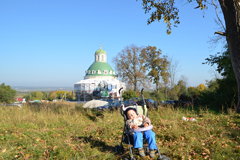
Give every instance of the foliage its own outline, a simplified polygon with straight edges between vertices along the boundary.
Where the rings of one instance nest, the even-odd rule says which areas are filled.
[[[141,58],[140,55],[142,48],[134,45],[132,45],[130,46],[125,47],[125,49],[118,53],[119,54],[115,57],[114,57],[113,61],[116,67],[115,67],[118,73],[118,77],[123,79],[123,81],[126,81],[129,86],[132,86],[133,84],[133,90],[136,91],[137,91],[140,84],[145,87],[147,83],[147,79],[145,74],[144,59]]]
[[[84,109],[80,106],[69,103],[48,103],[48,105],[32,106],[26,106],[20,109],[16,108],[0,107],[0,145],[1,159],[120,159],[129,158],[129,145],[122,143],[125,150],[124,154],[115,153],[115,146],[120,144],[124,125],[123,118],[119,111],[114,111],[98,112],[88,109]],[[153,130],[155,132],[157,145],[161,154],[167,155],[171,159],[238,159],[240,155],[239,145],[240,141],[240,135],[239,131],[240,127],[239,116],[230,110],[226,113],[219,113],[213,114],[206,108],[200,108],[198,112],[190,108],[182,109],[173,109],[169,107],[157,109],[149,110],[149,116],[154,127]],[[198,120],[194,122],[181,120],[183,116],[188,117],[193,117]],[[139,159],[141,159],[137,154],[133,156]]]
[[[17,91],[13,89],[11,89],[11,86],[7,85],[6,87],[5,83],[2,83],[0,86],[0,102],[4,103],[8,103],[12,102],[15,95],[16,95]]]
[[[178,12],[179,14],[179,10],[175,5],[175,0],[167,0],[163,1],[159,0],[142,0],[143,8],[145,11],[145,13],[149,13],[151,10],[151,15],[149,19],[148,20],[147,24],[150,24],[155,21],[158,21],[163,20],[165,24],[166,22],[167,28],[167,33],[168,35],[171,34],[172,29],[171,27],[173,22],[174,27],[177,27],[179,23],[180,25],[179,17]],[[207,8],[207,5],[205,5],[210,3],[205,0],[194,0],[196,1],[198,5],[196,8],[200,8],[201,10]],[[193,0],[187,0],[189,3],[195,1]]]
[[[210,55],[210,58],[207,58],[205,64],[217,65],[217,70],[223,77],[223,79],[219,79],[208,81],[208,91],[204,93],[201,97],[201,103],[202,105],[206,105],[214,107],[221,109],[223,107],[228,108],[233,106],[237,104],[237,98],[235,97],[238,97],[237,90],[237,84],[232,67],[229,52],[229,51],[226,47],[226,51],[225,51],[221,54],[219,53],[215,55]]]
[[[27,99],[25,100],[47,100],[48,94],[45,92],[40,92],[37,91],[33,92],[29,93],[31,94],[25,95],[22,97]]]
[[[122,95],[122,97],[125,99],[123,100],[128,100],[132,98],[136,98],[136,94],[135,91],[130,89],[131,90],[125,91],[124,92]]]
[[[199,85],[197,85],[197,89],[201,92],[207,89],[207,87],[203,84],[202,83]]]
[[[175,27],[180,23],[178,14],[179,10],[174,6],[175,2],[176,1],[170,0],[164,1],[146,0],[142,0],[143,4],[143,8],[145,11],[145,13],[150,13],[148,12],[152,11],[150,18],[148,20],[148,24],[150,24],[155,21],[159,21],[163,19],[164,21],[167,25],[167,34],[170,34],[171,32],[171,25],[172,25],[171,21],[173,21]]]
[[[208,91],[212,92],[218,89],[219,88],[219,84],[218,84],[216,79],[213,79],[209,81],[207,79],[206,82],[207,85]]]
[[[66,94],[66,99],[71,99],[71,100],[73,99],[72,92],[68,92],[63,90],[58,90],[60,91],[52,91],[48,94],[45,92],[31,92],[30,94],[22,96],[25,98],[27,99],[25,100],[49,100],[51,101],[55,99],[62,99],[62,97],[64,101],[65,100],[65,96]]]
[[[156,88],[158,91],[159,87],[160,80],[161,76],[163,80],[166,84],[168,82],[168,78],[169,74],[167,70],[167,68],[169,64],[166,57],[161,58],[160,56],[162,53],[162,51],[160,49],[156,50],[158,49],[154,46],[148,46],[142,50],[140,55],[145,61],[144,67],[149,71],[147,75],[148,75],[150,79],[153,84],[156,84]]]
[[[176,83],[172,89],[168,89],[167,93],[168,97],[168,99],[173,100],[179,100],[179,98],[182,94],[183,97],[183,95],[187,95],[188,93],[186,86],[186,84],[182,81],[184,80],[179,80],[177,85]]]
[[[240,6],[239,4],[239,0],[218,0],[214,1],[214,0],[210,1],[206,0],[186,0],[189,2],[196,2],[198,6],[194,9],[200,8],[201,9],[206,9],[208,5],[214,6],[218,20],[217,23],[221,25],[223,32],[217,30],[215,33],[226,38],[229,49],[229,53],[233,68],[235,77],[237,82],[238,95],[236,95],[238,100],[237,108],[237,112],[240,113],[240,72],[239,74],[240,62],[239,64],[240,59],[239,55],[240,51],[240,40],[238,36],[232,36],[240,34],[239,25],[239,21],[240,17],[239,10]],[[156,20],[160,21],[162,18],[166,24],[167,22],[167,34],[171,34],[171,20],[176,24],[180,24],[178,14],[179,10],[175,6],[175,0],[167,0],[163,1],[159,0],[142,0],[143,6],[145,13],[152,12],[150,17],[148,21],[148,25]],[[225,25],[218,15],[219,13],[223,14],[224,19],[225,21]],[[215,62],[221,66],[223,65],[218,62]],[[217,9],[220,8],[220,11]],[[227,67],[224,68],[227,69]],[[223,61],[226,62],[228,61]],[[231,63],[226,63],[229,64]]]

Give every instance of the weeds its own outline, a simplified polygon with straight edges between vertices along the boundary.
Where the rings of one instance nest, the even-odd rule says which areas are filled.
[[[127,145],[124,146],[126,152],[122,155],[116,154],[114,148],[115,146],[120,144],[124,124],[123,119],[119,111],[100,111],[85,109],[78,105],[71,103],[49,103],[42,105],[28,105],[22,108],[4,107],[0,107],[0,159],[121,159],[124,157],[129,157],[129,149]],[[230,109],[226,112],[216,113],[210,111],[205,107],[195,109],[191,106],[187,108],[179,108],[175,109],[171,107],[161,108],[157,110],[153,109],[149,111],[149,116],[154,126],[153,130],[156,134],[156,141],[161,154],[162,153],[173,159],[238,159],[240,156],[240,124],[240,116]],[[196,118],[197,122],[182,121],[183,116]],[[136,158],[140,159],[137,155]]]

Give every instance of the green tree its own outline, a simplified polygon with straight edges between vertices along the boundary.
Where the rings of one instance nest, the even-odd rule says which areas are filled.
[[[42,100],[47,100],[48,96],[48,94],[46,92],[42,91],[43,97],[42,95]]]
[[[187,95],[187,90],[186,85],[183,80],[179,80],[177,86],[175,83],[174,87],[170,90],[168,90],[168,93],[169,99],[175,100],[179,100],[179,97],[182,95]]]
[[[121,96],[125,99],[123,100],[128,100],[132,98],[136,98],[136,94],[135,91],[130,89],[129,91],[124,91],[123,95]]]
[[[198,89],[195,87],[190,87],[192,86],[188,87],[188,93],[192,99],[192,103],[194,99],[198,98],[200,94]]]
[[[156,86],[157,92],[159,88],[160,79],[162,76],[162,80],[165,82],[169,81],[168,80],[169,72],[168,74],[167,68],[169,64],[169,63],[166,58],[167,57],[160,57],[162,53],[162,52],[160,49],[156,50],[158,49],[154,46],[147,46],[146,48],[142,49],[140,56],[145,60],[145,64],[144,67],[149,71],[148,74],[147,74],[150,79],[150,81],[157,85]]]
[[[218,84],[216,79],[214,80],[207,81],[209,80],[206,81],[208,91],[212,92],[218,89],[219,88],[219,84]]]
[[[147,85],[146,71],[144,65],[145,61],[140,56],[140,55],[142,48],[134,45],[129,46],[125,47],[125,49],[118,53],[116,57],[113,58],[113,62],[115,65],[116,70],[118,74],[118,77],[127,82],[127,83],[130,87],[133,86],[133,90],[136,92],[140,84],[141,86],[147,87],[146,83]]]
[[[36,96],[35,99],[38,100],[42,100],[43,96],[43,93],[41,92],[36,92]]]
[[[240,55],[240,0],[203,0],[187,0],[187,2],[196,2],[198,6],[194,8],[206,9],[210,5],[214,6],[216,11],[220,5],[222,11],[217,12],[217,17],[224,31],[217,31],[214,33],[225,37],[229,48],[229,54],[231,59],[231,63],[233,68],[234,74],[236,78],[238,90],[238,97],[237,112],[240,112]],[[175,5],[175,0],[163,0],[165,1],[157,0],[142,0],[143,5],[143,9],[144,9],[146,13],[152,12],[150,17],[148,20],[148,24],[149,24],[155,21],[159,21],[163,19],[167,26],[167,34],[171,33],[172,21],[174,26],[176,26],[180,23],[178,14],[179,10]],[[221,21],[218,15],[219,12],[223,14],[224,19],[225,23]]]
[[[220,106],[221,107],[223,106],[227,108],[233,107],[237,103],[238,99],[235,97],[238,97],[237,82],[235,78],[234,72],[232,67],[231,60],[228,48],[227,47],[225,52],[212,55],[210,55],[210,58],[207,58],[205,63],[203,64],[217,65],[217,69],[216,70],[221,74],[223,78],[221,79],[212,80],[208,82],[207,81],[208,88],[207,92],[204,93],[201,97],[201,101],[202,105],[207,105],[216,107],[216,108]],[[214,98],[210,98],[213,97],[214,95]]]
[[[8,84],[6,87],[5,83],[2,83],[0,86],[0,102],[5,103],[11,103],[17,92],[16,90],[12,89],[11,88]]]

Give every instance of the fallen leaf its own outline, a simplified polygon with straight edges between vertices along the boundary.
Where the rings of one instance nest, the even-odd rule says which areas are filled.
[[[53,149],[53,151],[56,150],[57,146],[54,146]]]

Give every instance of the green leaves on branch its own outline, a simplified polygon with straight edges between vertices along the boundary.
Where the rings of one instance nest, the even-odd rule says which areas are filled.
[[[171,27],[172,25],[171,20],[176,28],[179,23],[180,23],[178,13],[179,12],[178,8],[175,7],[175,1],[173,0],[167,0],[163,1],[157,0],[142,0],[143,8],[145,11],[145,13],[149,13],[151,10],[151,15],[147,23],[150,24],[155,21],[160,21],[162,18],[167,25],[167,34],[169,35],[171,32],[172,28]]]
[[[151,12],[150,18],[148,20],[147,24],[151,24],[152,22],[157,21],[163,20],[166,24],[167,32],[168,35],[171,34],[172,29],[171,27],[173,22],[174,27],[177,27],[179,23],[180,24],[178,12],[179,12],[179,10],[175,5],[175,0],[142,0],[143,9],[145,10],[145,13],[147,13]],[[207,6],[206,3],[208,2],[205,0],[193,0],[197,2],[197,7],[194,9],[199,8],[202,10],[208,7]],[[190,3],[194,1],[192,0],[186,0]]]

